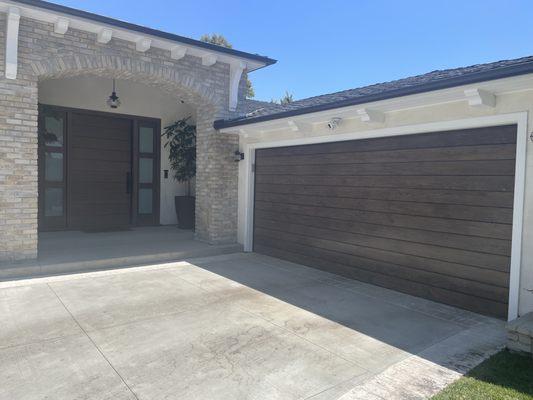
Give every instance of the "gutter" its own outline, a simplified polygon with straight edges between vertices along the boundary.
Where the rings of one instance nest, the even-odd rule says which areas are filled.
[[[347,99],[339,101],[304,107],[272,114],[245,119],[223,120],[215,120],[213,126],[217,130],[269,121],[340,108],[394,98],[423,93],[465,85],[487,81],[533,73],[533,62],[527,62],[525,63],[462,75],[458,77],[446,78],[426,83],[403,88],[390,90],[379,93]]]

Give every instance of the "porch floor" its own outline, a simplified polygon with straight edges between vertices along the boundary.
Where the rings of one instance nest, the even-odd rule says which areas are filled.
[[[128,265],[138,265],[161,261],[175,261],[195,257],[201,257],[238,252],[242,250],[241,246],[236,244],[222,245],[212,245],[195,239],[192,231],[179,229],[175,226],[158,226],[133,228],[129,230],[91,233],[78,231],[44,232],[39,233],[39,254],[38,259],[30,262],[18,263],[0,267],[0,280],[39,275],[47,275],[121,267]]]

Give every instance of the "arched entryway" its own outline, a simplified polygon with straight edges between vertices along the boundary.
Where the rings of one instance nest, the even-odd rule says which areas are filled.
[[[39,72],[38,89],[40,131],[47,124],[63,130],[64,141],[52,142],[50,146],[40,146],[39,169],[39,227],[43,230],[116,230],[123,226],[162,225],[175,223],[173,196],[180,191],[180,183],[173,181],[164,149],[160,142],[161,128],[177,119],[190,115],[197,126],[198,172],[196,182],[196,237],[209,243],[233,242],[236,229],[228,230],[230,219],[216,214],[221,205],[236,209],[236,183],[232,186],[227,171],[236,168],[230,156],[238,144],[233,138],[218,137],[212,127],[212,121],[224,114],[225,100],[191,76],[183,76],[174,70],[120,57],[78,57],[55,59],[33,64],[34,71]],[[118,110],[108,109],[105,101],[111,91],[114,78],[123,103]],[[59,181],[48,183],[46,173],[58,173],[58,167],[47,168],[46,163],[61,165],[62,175],[54,177]]]

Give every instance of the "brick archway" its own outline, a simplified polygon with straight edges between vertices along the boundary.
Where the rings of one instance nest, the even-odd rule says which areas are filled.
[[[115,56],[71,56],[51,59],[32,63],[32,68],[39,81],[84,75],[111,78],[140,83],[157,88],[190,105],[196,110],[197,132],[196,220],[196,235],[198,239],[213,243],[230,243],[236,241],[237,223],[237,178],[238,174],[237,167],[231,156],[238,147],[238,138],[218,135],[213,127],[213,121],[224,116],[226,100],[205,82],[198,82],[197,78],[190,74],[184,74],[174,69],[127,57]]]
[[[84,75],[113,78],[141,83],[158,88],[177,98],[182,99],[196,108],[205,107],[210,107],[223,113],[225,99],[219,94],[213,86],[191,73],[187,73],[177,69],[125,56],[111,56],[99,55],[95,56],[77,55],[71,55],[31,62],[31,69],[39,81],[50,79],[56,79]]]
[[[214,120],[232,115],[228,110],[229,82],[229,65],[219,63],[209,68],[202,66],[201,60],[195,57],[186,57],[178,61],[172,59],[164,51],[155,50],[142,54],[118,40],[104,47],[95,43],[94,39],[74,30],[59,38],[53,36],[53,25],[24,20],[20,23],[31,25],[33,30],[48,31],[31,48],[22,45],[19,52],[19,73],[16,80],[0,80],[0,87],[6,94],[0,101],[0,129],[4,130],[8,145],[0,150],[0,157],[4,159],[6,178],[0,181],[0,200],[1,218],[8,222],[0,227],[0,261],[37,258],[38,227],[37,148],[38,87],[40,81],[84,75],[112,78],[142,83],[159,89],[186,102],[196,109],[197,120],[196,235],[198,239],[212,243],[231,243],[237,240],[237,197],[238,171],[236,163],[232,161],[232,154],[238,147],[238,138],[226,135],[219,135],[213,127]],[[29,30],[22,30],[22,36]]]

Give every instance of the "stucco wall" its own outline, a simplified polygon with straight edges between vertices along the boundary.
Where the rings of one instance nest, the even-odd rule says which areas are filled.
[[[44,104],[124,114],[156,118],[161,119],[161,125],[162,129],[180,118],[192,116],[191,123],[194,123],[195,116],[194,111],[189,105],[181,103],[180,99],[154,88],[134,82],[117,80],[117,92],[123,104],[116,110],[111,110],[106,104],[106,100],[110,93],[112,83],[110,79],[91,76],[79,76],[70,78],[46,80],[40,83],[38,89],[39,103]],[[176,181],[172,176],[168,158],[168,148],[163,147],[166,139],[162,138],[161,147],[161,197],[160,218],[161,224],[175,224],[177,220],[174,205],[174,195],[185,195],[187,191],[187,185]],[[169,170],[169,178],[165,179],[163,173],[165,169]]]
[[[325,123],[312,131],[301,130],[298,132],[290,131],[288,123],[286,128],[270,132],[254,133],[252,129],[248,128],[249,138],[241,137],[240,144],[242,150],[246,144],[295,139],[316,136],[332,136],[355,132],[367,132],[371,130],[466,119],[472,118],[521,112],[528,112],[528,133],[533,125],[533,90],[526,90],[512,93],[499,95],[497,99],[497,105],[493,108],[479,108],[469,106],[466,100],[445,103],[438,105],[387,112],[385,123],[371,124],[362,122],[356,116],[354,110],[353,119],[349,120],[349,116],[345,116],[342,124],[333,133],[328,130]],[[533,183],[530,179],[533,175],[533,143],[528,139],[526,153],[526,170],[525,203],[523,219],[524,223],[522,246],[521,272],[519,294],[519,313],[524,314],[533,310],[533,248],[530,244],[533,239]],[[241,163],[239,171],[239,229],[238,238],[240,243],[244,243],[245,221],[246,210],[244,206],[245,192],[245,164]]]

